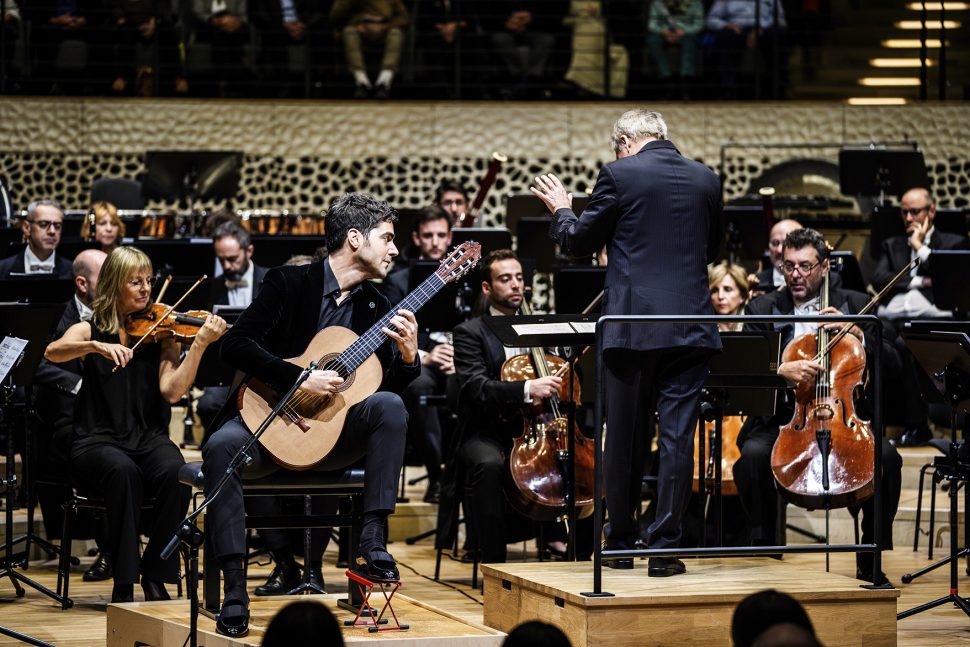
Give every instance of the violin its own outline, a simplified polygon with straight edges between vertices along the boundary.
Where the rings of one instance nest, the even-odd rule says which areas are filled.
[[[572,393],[568,392],[570,380],[564,379],[559,392],[535,405],[524,418],[522,435],[515,439],[508,460],[506,475],[506,495],[513,508],[525,516],[540,521],[553,520],[567,513],[572,493],[568,491],[566,475],[572,471],[576,495],[577,516],[582,519],[593,512],[594,445],[575,424],[569,429],[568,420],[560,406],[560,400],[573,401],[578,405],[580,400],[580,383],[574,379]],[[570,364],[564,359],[544,352],[542,348],[532,347],[529,353],[515,356],[506,360],[501,369],[501,380],[506,381],[518,381],[568,373]],[[569,466],[568,433],[574,436],[573,466]],[[525,300],[521,307],[523,314],[532,314],[528,304]]]
[[[144,310],[129,314],[126,319],[126,333],[130,343],[151,343],[170,338],[182,344],[190,344],[211,313],[203,310],[197,310],[185,312],[176,312],[170,306],[156,302],[151,304]]]

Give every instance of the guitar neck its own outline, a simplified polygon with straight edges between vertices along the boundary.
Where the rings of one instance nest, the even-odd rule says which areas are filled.
[[[388,339],[382,328],[389,327],[391,318],[396,315],[398,310],[404,309],[415,313],[436,294],[446,283],[436,274],[432,274],[395,306],[354,342],[340,355],[339,360],[342,365],[347,368],[348,373],[354,371]]]

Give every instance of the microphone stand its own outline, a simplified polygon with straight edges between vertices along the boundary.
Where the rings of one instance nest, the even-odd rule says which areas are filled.
[[[204,543],[204,535],[196,524],[196,520],[211,503],[216,500],[227,482],[240,467],[251,463],[253,459],[249,452],[256,444],[260,437],[318,365],[317,361],[312,361],[302,372],[286,394],[280,398],[269,414],[243,446],[237,451],[219,482],[211,493],[207,493],[203,503],[188,515],[180,524],[173,537],[162,551],[160,557],[167,560],[181,543],[186,569],[187,586],[190,603],[190,626],[189,643],[190,647],[197,647],[197,635],[199,608],[198,589],[198,565],[199,547]],[[205,568],[214,568],[212,564]]]

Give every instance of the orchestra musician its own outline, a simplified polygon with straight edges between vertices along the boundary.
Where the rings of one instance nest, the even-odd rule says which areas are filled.
[[[747,306],[745,312],[752,315],[775,315],[856,314],[867,305],[867,296],[858,292],[829,287],[829,307],[819,311],[820,296],[826,274],[830,272],[828,244],[818,231],[802,228],[790,232],[783,243],[782,268],[786,278],[786,287],[754,299]],[[792,418],[793,402],[789,391],[773,417],[748,417],[737,439],[741,454],[734,466],[734,477],[750,526],[752,545],[777,545],[780,538],[777,519],[777,492],[770,463],[772,450],[780,428]],[[882,455],[883,511],[875,514],[872,497],[862,505],[862,543],[873,542],[873,524],[877,518],[882,525],[884,548],[892,549],[892,525],[900,497],[902,460],[892,445],[885,438],[879,439]],[[807,323],[745,324],[746,331],[777,330],[781,333],[781,348],[802,335],[815,332],[817,324]],[[805,359],[781,363],[778,373],[796,384],[814,377],[823,367],[817,362]],[[857,557],[857,578],[883,584],[888,581],[883,573],[873,574],[872,553],[860,553]],[[899,360],[889,340],[894,334],[888,328],[882,351],[887,374],[898,371]],[[849,331],[863,342],[869,355],[876,334],[854,324]]]
[[[119,216],[117,208],[111,202],[99,201],[91,205],[88,215],[89,221],[82,226],[82,237],[85,241],[98,243],[100,251],[108,254],[121,244],[127,229]]]
[[[614,124],[611,141],[617,160],[601,169],[588,204],[579,218],[573,213],[571,196],[554,175],[539,176],[532,190],[554,214],[550,233],[567,255],[594,255],[605,243],[609,253],[603,309],[605,315],[711,315],[712,309],[707,283],[707,263],[714,259],[720,244],[721,189],[717,175],[701,164],[683,157],[667,137],[667,127],[660,113],[637,109],[624,113]],[[604,463],[606,505],[609,516],[607,549],[632,549],[639,536],[634,513],[639,507],[644,461],[649,450],[653,413],[660,413],[659,468],[656,519],[648,528],[648,548],[674,548],[680,544],[683,517],[691,494],[693,443],[703,382],[707,376],[709,356],[722,346],[715,326],[704,324],[614,326],[604,331],[607,430]],[[647,576],[663,577],[686,572],[683,562],[676,558],[650,557]],[[604,561],[614,568],[633,568],[632,558]]]
[[[468,194],[465,188],[458,182],[451,180],[443,180],[436,189],[433,205],[443,209],[450,217],[453,225],[458,223],[463,216],[468,213],[470,206],[470,202]]]
[[[523,406],[557,394],[562,382],[562,377],[553,376],[521,381],[504,381],[500,379],[502,365],[508,358],[528,352],[528,348],[509,348],[504,346],[485,323],[485,318],[517,314],[524,297],[524,283],[521,263],[511,250],[493,250],[482,262],[484,277],[482,288],[487,305],[486,313],[454,328],[454,361],[459,387],[458,405],[460,442],[459,457],[465,473],[465,501],[471,545],[476,546],[484,563],[506,562],[508,543],[534,535],[534,524],[512,510],[503,493],[508,456],[515,438],[523,433]],[[561,530],[550,524],[544,538],[551,543],[546,548],[561,554],[566,553]]]
[[[429,333],[420,332],[419,337],[419,352],[421,356],[421,375],[409,384],[402,394],[409,416],[408,438],[423,461],[427,472],[429,483],[423,498],[425,502],[438,503],[440,499],[440,480],[442,472],[442,429],[436,410],[421,404],[421,397],[445,394],[447,376],[455,373],[453,347],[448,338],[439,328]],[[438,207],[432,206],[420,211],[412,233],[412,242],[418,252],[418,260],[440,261],[447,253],[452,241],[451,222],[448,213]],[[410,268],[406,266],[392,272],[383,283],[384,292],[391,303],[400,303],[409,292]]]
[[[0,260],[0,280],[19,274],[47,274],[59,279],[70,279],[72,275],[71,259],[66,259],[56,253],[56,249],[60,242],[64,219],[63,213],[58,203],[47,198],[32,202],[28,205],[26,218],[21,221],[22,234],[27,244],[23,252]]]
[[[721,315],[738,315],[742,313],[749,296],[749,287],[746,274],[743,267],[725,261],[710,267],[708,274],[709,289],[713,306],[716,314]],[[742,324],[734,324],[727,322],[718,324],[719,331],[724,332],[741,330]]]
[[[803,227],[798,221],[791,219],[784,219],[775,223],[770,230],[768,244],[769,266],[748,277],[752,298],[785,286],[785,279],[780,267],[782,260],[782,249],[785,238],[789,232]]]
[[[385,277],[396,254],[393,226],[397,214],[384,202],[363,194],[352,193],[335,200],[325,218],[328,257],[309,265],[273,268],[266,274],[262,288],[222,342],[222,359],[284,394],[297,381],[302,368],[282,358],[300,356],[319,329],[338,325],[362,334],[390,310],[388,301],[368,279]],[[403,461],[408,414],[398,393],[420,373],[416,321],[412,312],[401,310],[390,320],[394,328],[382,329],[389,339],[375,352],[385,372],[382,389],[349,409],[337,446],[314,469],[335,470],[365,459],[364,514],[359,547],[350,567],[369,579],[383,581],[399,580],[397,565],[385,545],[386,518],[395,509],[397,484]],[[217,622],[218,632],[237,637],[248,633],[249,603],[244,567],[246,544],[242,482],[237,471],[222,491],[217,505],[209,509],[207,523],[224,580],[224,600]],[[203,470],[206,493],[211,493],[240,447],[252,436],[238,415],[224,423],[203,445]],[[300,389],[318,396],[331,395],[343,381],[334,370],[314,370]],[[247,478],[257,478],[284,469],[257,445],[245,470]],[[236,400],[232,394],[226,409]]]
[[[911,272],[911,280],[898,283],[890,292],[889,301],[878,309],[879,316],[888,320],[898,329],[907,321],[914,318],[951,318],[952,314],[937,308],[933,300],[930,272],[931,253],[935,250],[970,250],[970,240],[967,236],[941,231],[935,227],[936,205],[931,193],[925,188],[912,188],[902,196],[900,210],[907,235],[891,237],[883,241],[880,257],[873,272],[872,283],[874,289],[882,290],[901,269],[907,266],[913,258],[920,258],[921,264]],[[896,347],[903,365],[899,376],[903,399],[904,432],[896,442],[897,446],[917,446],[927,444],[932,437],[927,421],[927,407],[922,397],[917,372],[921,370],[901,338],[897,338]]]
[[[169,439],[171,408],[190,388],[205,348],[224,333],[227,325],[220,317],[208,316],[181,361],[179,344],[171,338],[143,344],[133,353],[133,341],[126,329],[128,317],[151,306],[152,266],[148,256],[134,247],[118,247],[108,257],[101,270],[90,320],[76,323],[46,349],[45,359],[58,364],[82,358],[83,370],[81,387],[77,395],[70,459],[79,490],[92,492],[105,500],[109,530],[109,550],[113,558],[112,603],[133,601],[133,585],[140,577],[146,600],[169,599],[163,583],[177,583],[179,575],[178,555],[163,561],[159,554],[188,508],[190,490],[179,483],[177,474],[184,461],[178,446]],[[154,498],[148,545],[139,559],[139,534],[142,500]]]

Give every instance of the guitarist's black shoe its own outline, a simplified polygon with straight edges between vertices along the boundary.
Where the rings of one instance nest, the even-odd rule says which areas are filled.
[[[359,548],[353,560],[352,571],[372,581],[383,582],[395,582],[401,580],[394,558],[382,547],[375,547],[368,549]]]
[[[223,635],[231,637],[242,637],[247,635],[249,631],[249,625],[250,613],[246,602],[230,598],[227,598],[223,603],[220,613],[216,617],[216,624],[217,632]]]

